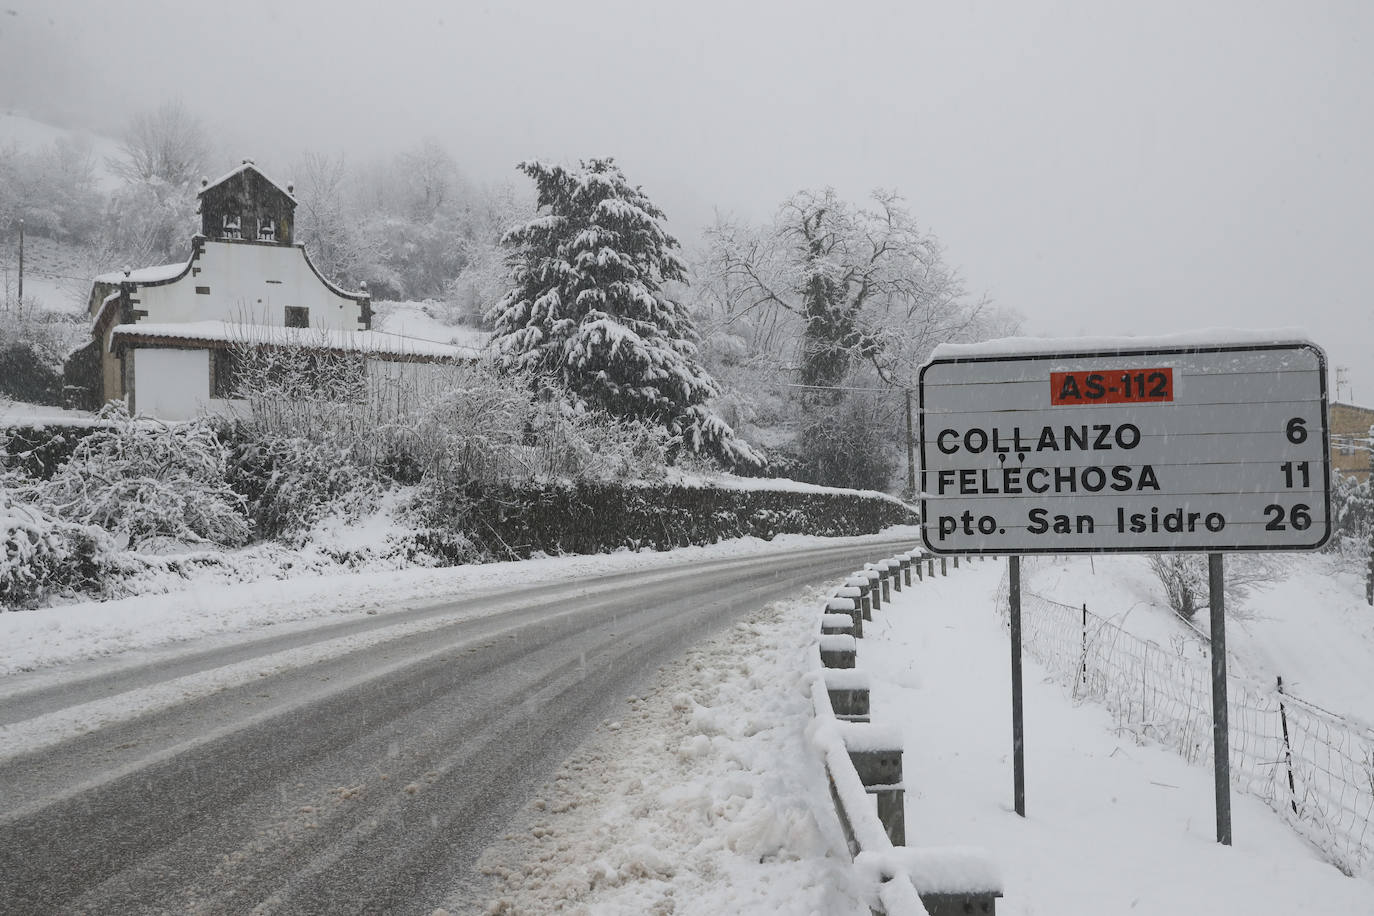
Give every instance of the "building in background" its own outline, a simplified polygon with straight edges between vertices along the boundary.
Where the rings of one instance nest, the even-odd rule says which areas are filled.
[[[281,187],[248,160],[214,182],[204,181],[198,196],[202,229],[194,238],[188,262],[96,276],[89,299],[92,340],[67,361],[66,382],[74,404],[92,409],[112,400],[127,399],[131,413],[169,420],[184,420],[203,413],[231,415],[246,408],[239,374],[246,355],[267,348],[282,359],[306,361],[327,354],[355,358],[362,378],[395,382],[423,374],[422,366],[476,358],[474,350],[372,330],[372,306],[366,290],[345,291],[322,276],[302,246],[293,242],[295,200],[292,186]]]
[[[1363,482],[1369,480],[1370,472],[1371,426],[1374,426],[1374,409],[1336,402],[1329,405],[1330,447],[1332,466],[1343,474],[1354,477]]]

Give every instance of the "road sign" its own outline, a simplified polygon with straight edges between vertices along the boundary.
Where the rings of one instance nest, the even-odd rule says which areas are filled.
[[[1015,341],[939,349],[919,375],[922,534],[930,551],[948,554],[1046,554],[1112,552],[1290,550],[1319,548],[1329,537],[1329,462],[1325,355],[1315,344],[1298,340],[1280,343],[1137,347],[1090,347],[1016,352]]]

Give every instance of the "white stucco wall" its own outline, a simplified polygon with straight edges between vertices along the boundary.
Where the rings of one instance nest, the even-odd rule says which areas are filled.
[[[203,414],[247,417],[251,412],[248,400],[211,398],[210,350],[141,347],[128,350],[134,358],[136,400],[133,408],[141,415],[169,421],[187,420]],[[453,366],[445,364],[367,359],[368,395],[385,415],[404,414],[432,401],[445,387]]]
[[[286,305],[308,307],[310,327],[353,331],[362,330],[360,303],[336,294],[312,272],[301,248],[206,240],[203,252],[193,265],[200,273],[190,272],[175,282],[157,286],[140,286],[134,296],[141,301],[134,307],[148,313],[140,320],[147,323],[221,320],[260,325],[284,326]],[[208,288],[209,293],[197,293],[197,287]]]
[[[136,391],[134,410],[143,415],[169,420],[183,420],[192,418],[205,409],[209,401],[209,351],[201,349],[179,349],[141,348],[133,352]]]
[[[169,421],[188,420],[204,414],[225,416],[246,414],[248,405],[244,400],[211,398],[210,351],[205,349],[131,348],[135,370],[135,412],[141,415]]]

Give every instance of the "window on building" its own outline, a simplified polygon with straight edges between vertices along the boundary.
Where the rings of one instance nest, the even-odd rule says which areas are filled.
[[[211,394],[212,398],[227,399],[238,397],[242,373],[242,356],[236,349],[216,349],[211,351],[212,363]]]
[[[292,328],[309,328],[309,311],[308,307],[285,306],[285,326]]]
[[[223,226],[222,237],[228,239],[239,239],[242,237],[241,232],[241,221],[239,217],[226,214],[223,218]]]
[[[274,221],[270,219],[263,219],[259,221],[258,241],[276,241],[276,234]]]

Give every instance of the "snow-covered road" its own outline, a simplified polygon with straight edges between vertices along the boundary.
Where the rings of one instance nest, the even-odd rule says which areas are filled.
[[[6,787],[0,819],[0,896],[24,912],[376,912],[427,912],[457,885],[518,805],[607,712],[686,646],[752,609],[911,545],[903,538],[815,546],[785,545],[749,558],[732,549],[677,557],[648,571],[578,579],[570,583],[520,581],[457,600],[374,615],[361,612],[317,626],[127,654],[115,660],[5,677],[0,698],[0,784]],[[61,628],[62,610],[7,616]]]

